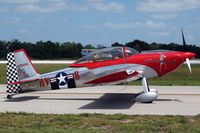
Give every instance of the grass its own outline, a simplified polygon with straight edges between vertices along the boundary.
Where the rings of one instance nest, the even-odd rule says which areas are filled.
[[[182,65],[181,67],[176,70],[176,71],[165,76],[160,78],[155,78],[149,79],[149,84],[152,85],[170,85],[168,86],[177,85],[183,85],[190,86],[188,85],[195,86],[200,86],[200,65],[192,65],[192,69],[193,73],[191,75],[186,65]],[[65,64],[52,64],[54,65],[46,64],[35,64],[35,66],[39,73],[44,73],[59,69],[67,67],[67,65]],[[2,64],[0,64],[0,84],[6,83],[6,65]],[[141,81],[135,81],[130,83],[128,84],[130,85],[141,85]]]
[[[84,114],[74,115],[70,114],[66,115],[44,114],[38,114],[16,113],[0,113],[0,132],[5,133],[3,132],[10,133],[14,132],[17,133],[23,133],[27,132],[32,133],[37,132],[46,132],[51,133],[60,132],[58,133],[67,132],[74,133],[87,132],[91,133],[96,132],[114,132],[112,133],[118,132],[122,133],[131,132],[149,132],[147,133],[162,132],[170,133],[172,132],[177,133],[181,132],[188,133],[200,133],[200,115],[196,116],[156,116],[148,115],[144,116],[130,115],[124,115],[120,114],[114,115],[92,114]]]

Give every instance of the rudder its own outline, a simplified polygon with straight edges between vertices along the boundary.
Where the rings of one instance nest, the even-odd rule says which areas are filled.
[[[11,52],[7,54],[7,62],[8,60],[7,65],[7,92],[10,93],[19,93],[21,91],[20,84],[17,84],[18,81],[19,83],[19,79],[17,67],[16,65],[14,53]],[[11,84],[14,83],[16,84]]]

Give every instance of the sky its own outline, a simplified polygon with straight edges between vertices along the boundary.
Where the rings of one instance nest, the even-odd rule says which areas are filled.
[[[0,0],[0,40],[4,40],[8,41],[13,39],[17,39],[21,41],[34,42],[42,40],[45,41],[50,40],[54,42],[79,42],[85,45],[88,44],[95,44],[93,45],[101,44],[109,47],[113,42],[125,43],[137,39],[145,41],[149,43],[155,42],[160,43],[170,43],[172,42],[182,44],[181,33],[182,28],[184,31],[187,44],[195,44],[200,46],[200,0]]]

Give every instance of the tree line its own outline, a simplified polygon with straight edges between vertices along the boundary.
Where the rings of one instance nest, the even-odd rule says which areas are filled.
[[[66,42],[62,43],[49,41],[39,41],[35,43],[27,42],[22,42],[16,39],[15,40],[7,41],[0,41],[0,59],[6,59],[7,52],[11,52],[18,49],[25,49],[29,56],[33,59],[67,59],[65,58],[77,59],[81,57],[81,53],[82,49],[91,49],[96,48],[91,44],[87,44],[89,45],[84,46],[80,43],[72,42]],[[121,44],[117,42],[111,44],[112,47],[117,46],[127,46],[135,49],[139,51],[152,50],[165,49],[165,50],[186,51],[194,52],[196,54],[196,58],[200,58],[200,47],[199,47],[195,45],[187,45],[185,46],[173,43],[168,44],[152,43],[150,44],[144,41],[139,40],[136,40],[128,42],[125,44]],[[101,47],[104,45],[99,45],[96,47],[101,46]]]
[[[125,46],[133,48],[140,52],[142,51],[153,50],[166,50],[179,51],[183,51],[192,52],[196,54],[196,58],[200,58],[200,47],[195,45],[182,45],[174,43],[165,44],[159,43],[154,43],[156,42],[150,43],[150,44],[144,41],[138,40],[133,40],[135,41],[131,41],[125,44],[121,44],[117,42],[116,42],[110,46]]]

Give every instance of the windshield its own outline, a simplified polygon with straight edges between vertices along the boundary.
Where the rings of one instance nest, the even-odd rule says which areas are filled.
[[[138,51],[132,48],[126,47],[125,48],[125,52],[127,56],[132,56],[132,55],[140,53]]]
[[[123,58],[123,47],[113,47],[111,48],[107,48],[100,50],[94,52],[83,57],[77,61],[76,60],[75,64],[84,63],[94,62],[101,61],[110,60],[114,59]]]

